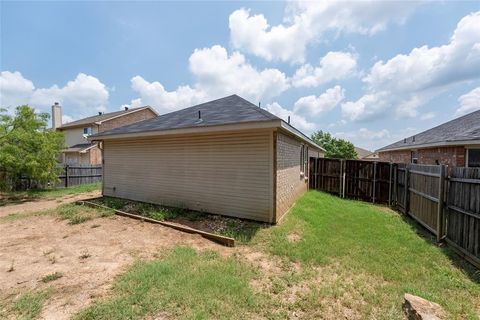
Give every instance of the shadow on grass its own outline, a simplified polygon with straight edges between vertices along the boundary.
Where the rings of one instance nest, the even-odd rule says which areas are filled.
[[[87,184],[69,187],[70,188],[57,188],[37,189],[33,189],[24,191],[4,192],[0,192],[0,207],[10,205],[20,204],[28,202],[34,202],[36,201],[53,199],[69,195],[90,192],[100,189],[101,183],[94,183],[92,184]]]
[[[423,226],[410,216],[404,214],[397,211],[402,218],[419,237],[424,241],[429,244],[440,248],[442,252],[452,263],[457,269],[461,270],[464,274],[468,276],[470,280],[480,285],[480,270],[466,260],[450,246],[448,246],[446,242],[437,243],[436,238],[428,229]]]

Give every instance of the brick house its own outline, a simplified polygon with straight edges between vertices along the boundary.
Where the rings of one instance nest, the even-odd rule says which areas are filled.
[[[62,120],[61,106],[56,102],[52,107],[52,128],[63,133],[65,138],[66,149],[62,151],[60,162],[66,164],[84,165],[91,164],[102,164],[102,154],[97,144],[88,141],[88,136],[115,128],[156,117],[158,114],[154,109],[148,106],[137,108],[126,108],[120,111],[108,113],[99,113],[98,115],[85,118],[68,123],[62,124]]]
[[[401,163],[436,164],[445,164],[450,166],[465,167],[480,167],[480,110],[479,110],[440,125],[377,150],[379,154],[380,161],[385,161]]]
[[[292,125],[261,108],[236,95],[219,99],[159,116],[155,118],[89,136],[90,141],[101,141],[104,158],[104,176],[102,192],[105,196],[110,196],[145,202],[186,208],[218,214],[274,223],[278,222],[298,198],[308,190],[309,158],[323,157],[325,151]]]

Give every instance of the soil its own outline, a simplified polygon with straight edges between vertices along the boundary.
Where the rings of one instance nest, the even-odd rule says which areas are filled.
[[[107,294],[113,279],[118,275],[124,272],[138,259],[152,259],[162,250],[178,245],[187,245],[200,250],[213,249],[227,255],[233,249],[220,246],[197,235],[189,234],[158,225],[118,216],[99,218],[76,225],[69,225],[66,220],[60,220],[50,215],[24,218],[0,224],[0,301],[14,299],[22,293],[32,290],[40,290],[53,287],[52,296],[46,301],[41,314],[41,319],[65,319],[89,305],[93,298]],[[63,277],[48,283],[43,283],[40,278],[55,272],[63,273]],[[51,201],[39,201],[34,204],[36,209],[52,207]],[[78,200],[80,196],[64,199],[64,202]],[[93,196],[83,194],[85,198]],[[28,210],[24,206],[21,210]]]

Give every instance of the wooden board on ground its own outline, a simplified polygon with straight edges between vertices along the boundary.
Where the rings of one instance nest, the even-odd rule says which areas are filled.
[[[171,222],[161,221],[139,215],[134,214],[118,210],[102,205],[89,201],[82,200],[84,201],[78,201],[79,204],[84,204],[93,207],[98,207],[106,209],[113,210],[116,214],[140,220],[163,225],[183,232],[199,234],[203,237],[223,245],[230,247],[234,247],[235,243],[235,239],[203,231]]]

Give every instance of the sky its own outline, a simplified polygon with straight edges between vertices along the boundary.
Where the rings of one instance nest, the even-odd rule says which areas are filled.
[[[367,1],[291,1],[223,2],[219,1],[135,2],[0,1],[0,106],[13,111],[16,105],[29,104],[40,112],[50,112],[53,102],[62,104],[63,121],[67,122],[101,112],[117,111],[125,107],[152,106],[161,114],[232,94],[237,94],[284,119],[291,117],[291,124],[308,134],[320,129],[351,141],[357,146],[374,150],[480,108],[480,1],[404,2]]]

